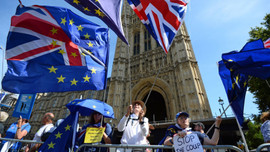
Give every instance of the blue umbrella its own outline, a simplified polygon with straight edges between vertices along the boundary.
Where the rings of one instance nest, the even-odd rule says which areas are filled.
[[[94,111],[101,113],[104,117],[109,118],[114,118],[114,115],[113,108],[109,105],[99,100],[93,99],[75,99],[66,105],[66,106],[70,111],[72,113],[78,111],[83,116],[90,116]]]
[[[107,118],[113,118],[114,120],[114,113],[113,108],[109,105],[105,103],[104,104],[104,112],[103,116]]]

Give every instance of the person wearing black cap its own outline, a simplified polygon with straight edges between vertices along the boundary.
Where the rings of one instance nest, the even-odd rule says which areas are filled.
[[[148,145],[146,137],[149,133],[149,127],[148,118],[144,117],[144,116],[146,112],[146,108],[143,101],[141,101],[137,100],[132,102],[132,106],[131,104],[127,109],[127,112],[120,121],[118,125],[118,131],[122,132],[123,131],[124,131],[123,135],[121,139],[121,144],[129,144],[144,145]]]
[[[215,130],[213,135],[211,139],[208,138],[203,136],[201,133],[196,131],[192,132],[191,129],[190,127],[189,129],[189,114],[185,112],[180,112],[176,114],[176,125],[173,125],[169,126],[166,132],[164,139],[162,140],[164,145],[173,145],[173,136],[176,134],[181,137],[183,137],[187,135],[188,134],[193,133],[197,134],[201,144],[208,145],[217,145],[219,138],[220,124],[222,120],[220,116],[219,115],[216,119],[215,126]]]

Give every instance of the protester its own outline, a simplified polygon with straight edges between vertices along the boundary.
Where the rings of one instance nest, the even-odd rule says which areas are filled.
[[[43,116],[42,121],[43,126],[36,132],[36,133],[33,139],[33,140],[37,142],[41,142],[42,140],[41,141],[42,136],[48,132],[54,127],[53,122],[54,118],[54,114],[52,113],[47,113]],[[32,144],[31,147],[30,152],[34,152],[42,145],[40,144]]]
[[[19,117],[18,122],[16,122],[10,125],[10,126],[6,132],[5,138],[18,139],[24,139],[22,138],[28,134],[31,128],[31,125],[29,124],[27,119],[25,119],[20,116],[20,119]],[[7,151],[9,148],[9,151],[14,151],[14,152],[18,151],[21,146],[21,144],[20,142],[12,143],[14,142],[4,141],[2,143],[2,147],[1,152],[3,151]]]
[[[4,133],[4,127],[3,123],[5,122],[9,115],[7,115],[9,114],[3,111],[0,111],[0,137],[1,139]],[[1,140],[0,142],[1,144]]]
[[[169,126],[166,132],[165,136],[162,141],[163,144],[166,145],[173,145],[173,138],[174,134],[178,134],[178,136],[182,137],[182,138],[188,134],[193,133],[197,134],[201,144],[208,145],[217,145],[219,138],[220,124],[222,120],[220,116],[217,117],[215,123],[215,130],[213,135],[211,139],[210,139],[206,137],[201,133],[196,131],[192,132],[191,129],[190,127],[189,129],[189,114],[185,112],[180,112],[176,114],[176,118],[177,122],[176,125]]]
[[[144,145],[148,145],[146,137],[149,133],[149,127],[148,118],[144,117],[144,116],[146,112],[146,107],[144,106],[144,102],[137,100],[138,101],[133,101],[131,105],[127,108],[127,112],[120,121],[118,125],[118,131],[122,132],[123,131],[124,131],[123,135],[121,139],[121,144],[129,144]]]
[[[194,130],[199,132],[203,134],[201,135],[204,135],[204,137],[208,137],[209,139],[208,135],[206,135],[204,131],[205,127],[203,123],[201,122],[196,122],[198,123],[194,123]]]
[[[263,136],[264,140],[264,142],[269,143],[270,143],[270,113],[269,111],[267,112],[263,112],[260,118],[263,124],[262,124],[261,128],[261,132]],[[270,148],[269,149],[270,151]]]
[[[94,112],[90,117],[89,122],[87,125],[83,126],[81,131],[78,132],[77,137],[77,145],[79,146],[84,143],[85,135],[87,127],[96,127],[100,128],[101,127],[105,127],[105,131],[104,131],[102,139],[100,143],[105,144],[111,144],[112,133],[112,129],[110,125],[108,123],[104,123],[104,122],[103,115],[98,112]],[[109,150],[106,148],[100,148],[88,147],[84,149],[84,151],[99,152],[106,152]],[[100,120],[102,120],[103,118],[103,121]]]

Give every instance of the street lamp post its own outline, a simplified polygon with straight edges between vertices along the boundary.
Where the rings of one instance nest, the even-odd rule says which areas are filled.
[[[225,118],[227,118],[227,116],[223,106],[224,102],[219,96],[219,100],[218,101],[219,103],[222,107],[223,111],[225,115]]]

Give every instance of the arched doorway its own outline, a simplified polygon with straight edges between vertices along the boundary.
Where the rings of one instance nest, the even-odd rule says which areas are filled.
[[[159,121],[167,119],[166,110],[165,100],[164,100],[163,96],[159,93],[155,91],[152,91],[146,104],[147,110],[146,115],[145,115],[149,120],[150,122],[155,121]],[[144,97],[143,101],[145,102],[148,95],[148,94]]]

